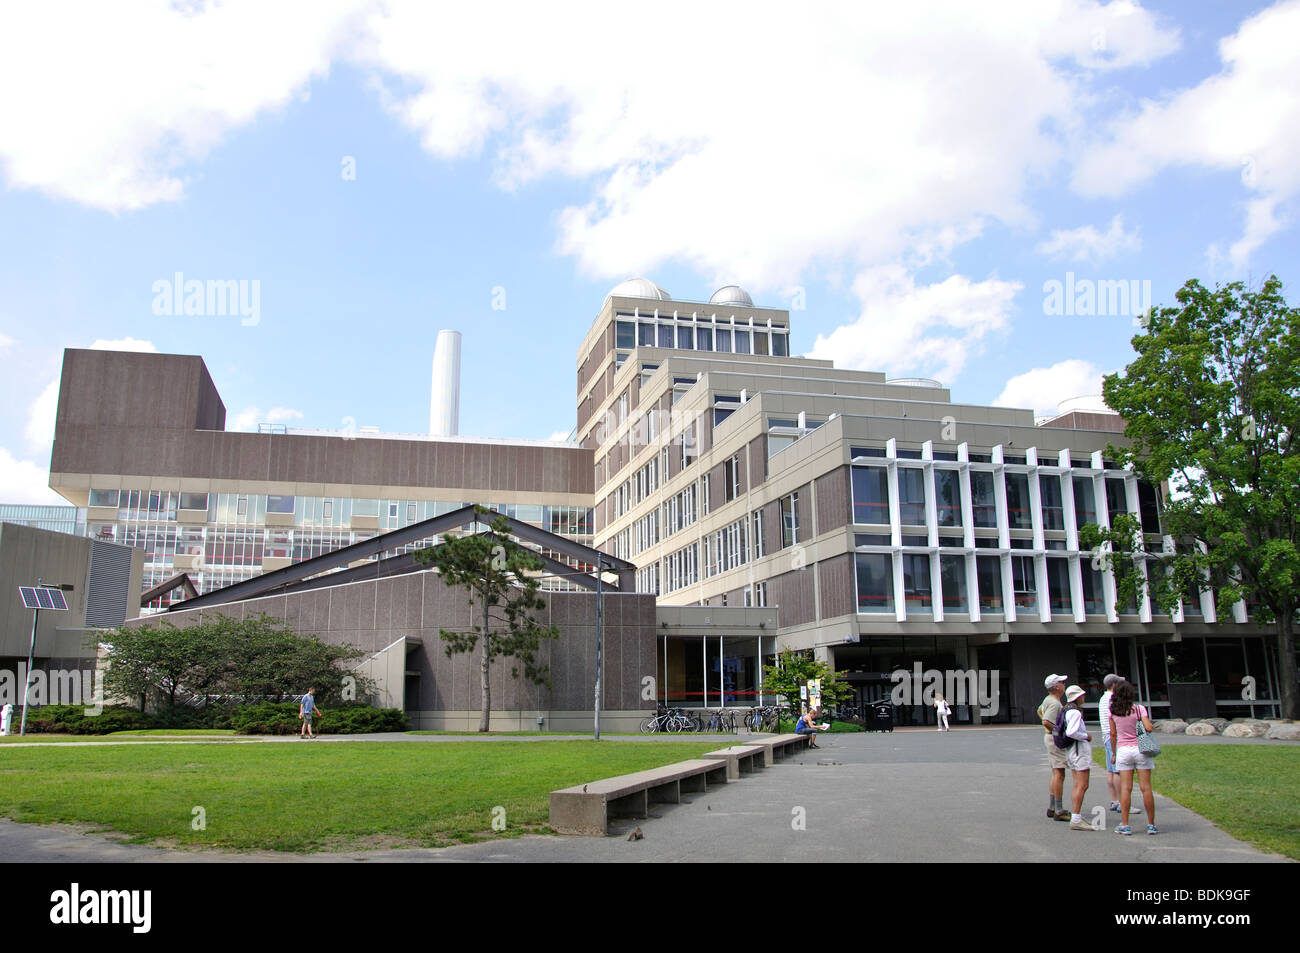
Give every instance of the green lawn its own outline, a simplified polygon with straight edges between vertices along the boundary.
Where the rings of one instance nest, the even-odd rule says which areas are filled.
[[[24,822],[85,824],[130,835],[133,842],[174,846],[301,851],[444,845],[499,835],[492,830],[493,808],[505,808],[506,835],[546,829],[550,790],[691,758],[716,747],[716,742],[694,742],[544,741],[424,744],[405,742],[167,745],[17,748],[0,758],[0,816]],[[192,830],[195,806],[205,809],[206,830]]]
[[[1296,793],[1300,788],[1300,747],[1203,744],[1165,744],[1151,777],[1155,791],[1204,816],[1225,832],[1260,849],[1277,852],[1300,861],[1300,800]],[[1093,749],[1097,762],[1103,763],[1104,753],[1100,747]],[[1135,778],[1134,793],[1136,803],[1141,804]]]

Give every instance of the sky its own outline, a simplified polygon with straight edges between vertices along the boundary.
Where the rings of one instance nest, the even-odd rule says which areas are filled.
[[[611,288],[628,276],[647,276],[680,300],[704,301],[722,284],[740,283],[760,306],[791,309],[792,353],[831,359],[842,367],[940,379],[957,402],[1054,410],[1063,399],[1100,392],[1102,375],[1125,367],[1142,309],[1167,304],[1186,281],[1259,283],[1277,273],[1293,303],[1300,134],[1300,4],[1059,0],[817,4],[441,4],[355,1],[48,3],[9,7],[0,50],[0,502],[63,502],[47,485],[62,349],[100,347],[202,355],[227,407],[227,428],[253,430],[259,425],[427,433],[433,342],[443,327],[462,331],[461,434],[561,440],[575,425],[576,351]],[[179,280],[241,291],[228,309],[176,295]]]

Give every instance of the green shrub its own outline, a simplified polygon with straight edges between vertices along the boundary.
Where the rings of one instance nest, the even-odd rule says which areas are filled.
[[[105,706],[100,713],[87,715],[85,705],[51,705],[33,709],[28,713],[27,730],[34,733],[65,733],[83,735],[107,734],[115,731],[147,729],[155,726],[151,716],[125,706]]]
[[[314,729],[317,733],[338,734],[358,734],[405,731],[409,726],[405,713],[396,709],[377,709],[362,704],[331,708],[315,720]],[[238,734],[264,734],[277,735],[296,734],[301,731],[301,721],[298,716],[299,706],[297,702],[275,703],[265,702],[240,707],[231,713],[230,725]]]

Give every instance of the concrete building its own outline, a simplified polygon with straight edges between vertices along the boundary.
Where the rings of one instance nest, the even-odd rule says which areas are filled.
[[[593,674],[584,655],[592,597],[580,592],[597,550],[627,564],[635,586],[619,586],[621,629],[608,650],[622,660],[605,703],[631,723],[658,700],[697,707],[742,706],[763,700],[761,666],[782,649],[810,650],[848,673],[861,703],[890,695],[895,671],[987,672],[998,700],[993,712],[958,703],[955,721],[1031,721],[1048,672],[1065,673],[1096,696],[1107,671],[1128,675],[1161,715],[1179,683],[1208,682],[1219,714],[1274,715],[1279,694],[1272,642],[1243,606],[1221,623],[1208,597],[1191,592],[1171,617],[1144,601],[1116,613],[1114,579],[1079,548],[1079,527],[1126,512],[1139,515],[1151,550],[1172,544],[1161,532],[1160,493],[1102,456],[1107,443],[1122,443],[1122,420],[1093,403],[1079,403],[1037,423],[1031,411],[956,403],[939,382],[836,368],[832,362],[791,356],[789,312],[756,306],[744,289],[727,285],[706,302],[681,301],[643,278],[613,288],[577,351],[577,443],[323,431],[226,432],[224,407],[200,357],[70,350],[65,353],[50,484],[85,514],[89,535],[145,549],[144,590],[188,572],[202,594],[185,615],[222,587],[246,610],[255,602],[303,627],[363,646],[418,723],[445,727],[475,716],[474,697],[460,695],[464,670],[443,667],[435,633],[449,607],[423,572],[389,582],[331,564],[312,595],[264,588],[289,569],[394,532],[401,544],[356,558],[355,568],[437,541],[420,528],[471,503],[483,503],[521,521],[529,544],[555,559],[547,611],[575,636],[552,660],[564,687],[545,698],[502,685],[503,714],[576,724],[589,703]],[[903,715],[917,724],[933,718],[932,709],[912,704]],[[1256,699],[1242,698],[1245,678],[1255,679]]]
[[[761,658],[778,649],[809,649],[850,674],[862,702],[889,696],[896,670],[997,670],[998,720],[1032,721],[1046,673],[1067,673],[1097,699],[1103,675],[1115,670],[1139,682],[1157,712],[1168,710],[1170,682],[1211,681],[1223,715],[1275,713],[1276,667],[1271,642],[1240,605],[1229,626],[1217,625],[1210,595],[1192,591],[1172,617],[1154,612],[1148,598],[1116,614],[1114,579],[1079,548],[1078,529],[1090,521],[1106,526],[1117,512],[1139,514],[1150,549],[1173,544],[1161,535],[1159,493],[1102,457],[1108,441],[1122,446],[1122,421],[1111,412],[1072,410],[1038,426],[1031,411],[957,404],[938,382],[839,369],[830,362],[788,356],[789,313],[756,307],[744,290],[729,285],[706,302],[677,301],[652,282],[635,278],[613,289],[578,351],[578,434],[594,455],[594,528],[597,547],[638,564],[638,589],[658,594],[661,605],[778,607],[780,629],[757,644],[747,638],[713,643],[701,634],[662,634],[660,674],[669,700],[716,705],[758,697]],[[934,718],[931,709],[915,704],[904,715],[917,724]],[[1241,697],[1245,674],[1261,688],[1254,703]],[[958,705],[958,720],[980,720],[976,707]]]
[[[25,607],[18,591],[20,586],[36,586],[41,579],[47,588],[63,588],[67,611],[41,611],[37,625],[34,664],[36,670],[94,669],[97,650],[88,642],[101,630],[119,625],[138,614],[144,552],[69,534],[10,523],[0,523],[0,671],[15,673],[25,669],[32,635],[33,610]],[[24,678],[16,678],[20,697]]]

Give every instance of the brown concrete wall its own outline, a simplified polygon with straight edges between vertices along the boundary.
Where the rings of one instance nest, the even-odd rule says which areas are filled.
[[[177,625],[193,624],[205,616],[221,614],[242,618],[262,613],[285,620],[297,633],[315,635],[332,644],[350,644],[371,655],[402,637],[421,639],[423,646],[407,656],[406,669],[420,672],[420,698],[407,698],[408,711],[471,711],[480,707],[479,653],[446,656],[439,629],[462,630],[472,625],[464,592],[447,588],[436,573],[420,572],[383,580],[372,580],[283,596],[273,596],[215,608],[168,613],[165,619]],[[496,660],[491,667],[490,684],[492,709],[591,709],[595,663],[595,594],[582,592],[542,594],[547,605],[536,617],[560,628],[560,639],[544,643],[540,657],[551,669],[552,689],[541,688],[511,677],[509,660]],[[603,609],[603,705],[611,710],[639,710],[647,706],[640,698],[641,678],[656,673],[655,636],[655,596],[648,594],[605,594]]]
[[[813,571],[809,568],[803,568],[772,577],[768,582],[768,606],[779,606],[781,627],[798,625],[814,621],[815,617],[815,604]]]
[[[855,613],[855,565],[853,555],[846,553],[817,563],[821,618],[828,619]]]
[[[197,356],[73,349],[65,349],[56,426],[87,425],[130,425],[142,428],[179,429],[225,429],[225,408],[201,358]]]
[[[849,522],[849,467],[841,467],[816,479],[815,484],[816,510],[816,526],[815,531],[818,535],[843,526]]]

